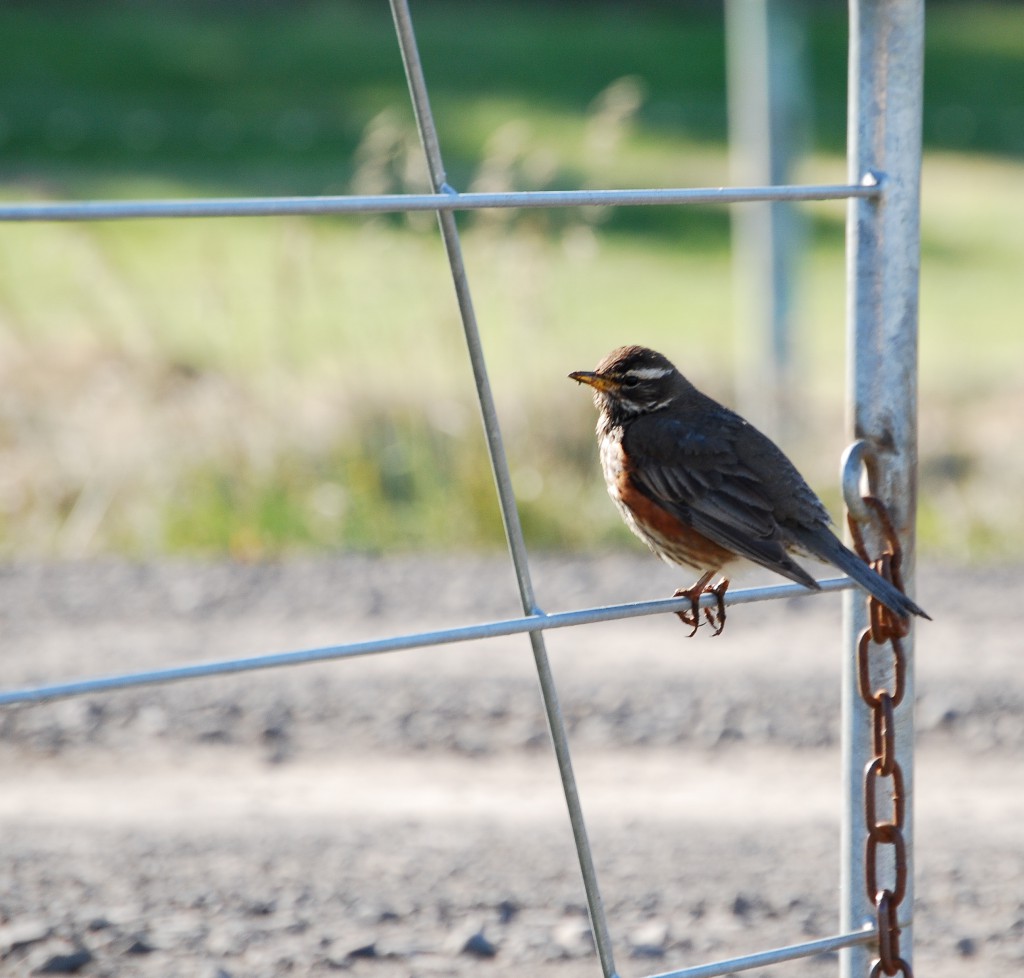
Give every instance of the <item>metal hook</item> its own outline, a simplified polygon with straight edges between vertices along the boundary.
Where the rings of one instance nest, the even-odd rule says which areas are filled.
[[[864,500],[864,495],[870,492],[870,483],[875,455],[870,443],[862,438],[849,445],[843,454],[841,465],[841,484],[845,504],[851,516],[859,523],[870,521],[874,515]],[[865,480],[867,480],[867,493],[865,493]]]

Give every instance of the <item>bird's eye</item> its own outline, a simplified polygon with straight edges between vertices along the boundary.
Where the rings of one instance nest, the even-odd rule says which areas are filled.
[[[633,375],[626,375],[622,381],[622,387],[630,389],[634,389],[639,386],[640,382],[639,378]]]

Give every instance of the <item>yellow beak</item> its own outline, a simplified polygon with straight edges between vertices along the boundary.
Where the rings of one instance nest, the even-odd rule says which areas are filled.
[[[606,392],[616,389],[618,385],[611,379],[599,373],[591,371],[574,371],[567,376],[579,383],[586,384],[601,392]]]

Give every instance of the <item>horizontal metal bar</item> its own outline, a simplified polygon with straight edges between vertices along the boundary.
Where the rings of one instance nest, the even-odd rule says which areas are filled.
[[[870,924],[861,931],[839,935],[720,961],[653,975],[648,978],[713,978],[744,970],[767,966],[814,955],[832,952],[851,947],[870,944],[876,940],[875,926]]]
[[[345,644],[232,659],[204,662],[133,673],[118,674],[4,691],[0,690],[0,707],[18,704],[35,703],[107,691],[207,677],[427,647],[684,610],[690,610],[690,601],[685,598],[671,598],[549,614],[539,613],[519,618]],[[796,584],[785,584],[727,592],[726,605],[735,605],[816,593]],[[835,592],[856,586],[848,577],[819,581],[822,592]],[[701,601],[702,607],[710,607],[716,600],[713,595],[703,595]]]
[[[9,203],[0,204],[0,222],[102,221],[130,219],[234,217],[390,213],[414,211],[458,211],[503,208],[535,208],[701,204],[718,204],[772,201],[804,201],[878,197],[882,189],[876,179],[870,176],[861,184],[659,189],[558,190],[493,193],[459,193],[453,190],[443,193],[419,194],[145,200],[113,200]]]

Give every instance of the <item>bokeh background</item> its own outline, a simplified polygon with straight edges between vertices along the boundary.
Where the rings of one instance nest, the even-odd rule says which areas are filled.
[[[298,552],[499,549],[503,540],[450,282],[432,217],[252,219],[0,227],[0,555],[223,554],[255,559]],[[34,2],[0,8],[0,195],[7,200],[391,192],[422,190],[426,184],[387,4],[374,2]],[[459,221],[528,540],[538,549],[609,548],[626,540],[597,473],[590,402],[564,377],[623,342],[643,342],[667,352],[699,385],[732,402],[738,362],[728,211],[690,207],[471,214]],[[928,555],[976,561],[1014,558],[1024,542],[1019,486],[1024,475],[1020,271],[1024,266],[1024,10],[1014,3],[930,4],[927,29],[921,326],[921,549]],[[729,184],[723,14],[719,3],[478,3],[436,0],[413,11],[452,183],[462,190]],[[844,317],[843,203],[803,205],[807,246],[797,278],[794,347],[800,377],[789,449],[835,511],[836,461],[843,447]],[[845,180],[846,26],[843,3],[806,5],[807,149],[794,176],[802,182]]]

